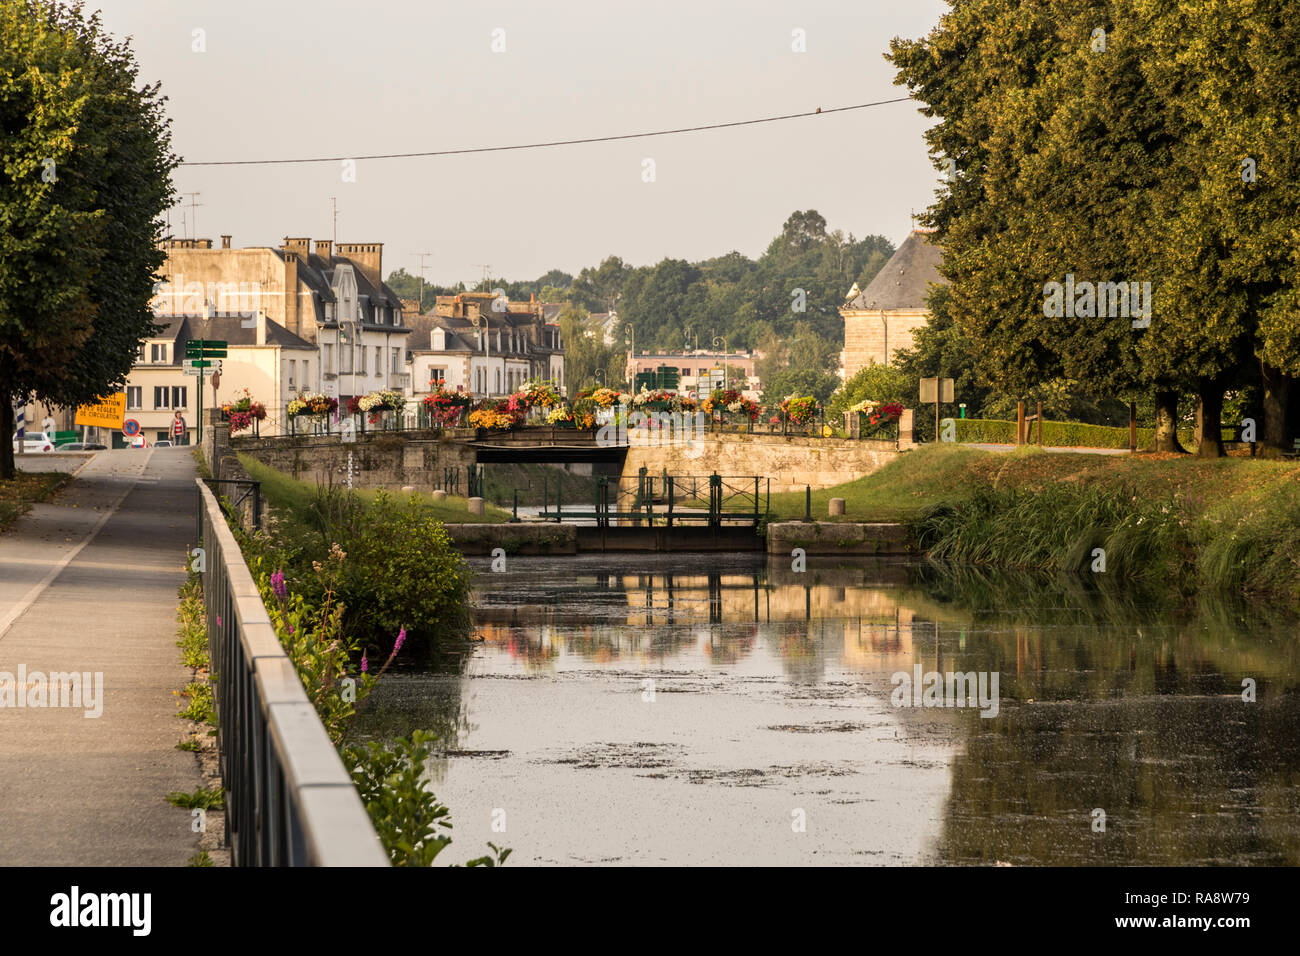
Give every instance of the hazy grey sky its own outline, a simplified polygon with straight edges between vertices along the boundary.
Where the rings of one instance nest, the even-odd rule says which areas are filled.
[[[931,30],[947,5],[938,0],[775,0],[450,2],[413,0],[89,0],[113,34],[132,36],[143,79],[160,80],[169,99],[176,153],[191,161],[341,156],[502,145],[693,126],[851,105],[904,95],[882,54],[893,36],[918,37]],[[921,135],[928,122],[911,102],[825,116],[658,138],[491,154],[359,162],[354,183],[343,182],[340,164],[180,169],[175,180],[180,192],[198,191],[197,236],[234,235],[234,245],[278,245],[284,235],[331,237],[331,195],[338,198],[338,240],[385,243],[384,270],[419,271],[416,253],[427,252],[428,282],[476,281],[487,263],[495,276],[532,280],[554,266],[573,273],[613,253],[638,266],[670,256],[695,260],[735,250],[756,257],[794,209],[817,208],[833,227],[858,235],[881,233],[898,244],[907,234],[910,213],[930,203],[937,180]],[[806,31],[806,53],[792,51],[793,30]],[[656,182],[641,181],[645,158],[654,159]],[[493,30],[504,29],[505,52],[493,52]],[[206,52],[194,52],[195,30],[202,30]],[[172,211],[173,233],[182,235],[180,209]]]

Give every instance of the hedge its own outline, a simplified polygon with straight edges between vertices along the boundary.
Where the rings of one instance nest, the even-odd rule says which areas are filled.
[[[1073,422],[1044,421],[1042,425],[1044,446],[1109,448],[1124,449],[1129,448],[1129,429],[1125,427],[1112,427]],[[956,426],[956,438],[957,442],[1008,444],[1015,444],[1016,423],[1011,421],[968,419],[954,419]],[[1150,447],[1154,440],[1154,428],[1137,428],[1138,448]],[[1034,423],[1030,438],[1037,443],[1038,425]]]

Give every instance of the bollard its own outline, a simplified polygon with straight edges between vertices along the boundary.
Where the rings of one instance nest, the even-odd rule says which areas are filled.
[[[407,494],[414,493],[416,489],[413,485],[405,485],[401,487],[401,493]]]
[[[447,491],[440,489],[432,491],[432,498],[434,502],[442,503],[447,497]]]
[[[518,492],[516,487],[513,492],[513,508],[511,522],[516,524],[519,520],[518,515]]]
[[[842,516],[846,514],[846,499],[837,497],[829,499],[829,510],[828,512],[830,516]]]
[[[804,521],[811,521],[811,489],[809,484],[806,488],[805,515]]]
[[[481,516],[485,514],[485,500],[481,497],[470,497],[467,501],[467,509],[469,514]]]

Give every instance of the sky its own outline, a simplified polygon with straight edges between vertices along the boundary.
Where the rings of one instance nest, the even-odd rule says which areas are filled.
[[[443,286],[493,277],[529,281],[556,267],[574,274],[612,254],[638,266],[670,257],[695,261],[736,250],[756,258],[795,209],[816,208],[835,230],[903,241],[916,214],[932,202],[939,177],[927,155],[923,134],[930,122],[912,102],[743,127],[612,142],[466,155],[357,161],[349,182],[342,157],[511,145],[723,123],[873,102],[906,95],[883,56],[892,37],[919,38],[932,29],[947,6],[939,0],[655,0],[581,0],[444,2],[440,0],[88,0],[112,34],[131,37],[142,80],[162,82],[177,155],[191,162],[328,157],[322,163],[179,168],[174,179],[182,203],[169,214],[173,236],[213,238],[230,233],[233,246],[279,245],[285,236],[334,238],[333,200],[337,202],[337,240],[384,243],[384,275],[400,267]]]

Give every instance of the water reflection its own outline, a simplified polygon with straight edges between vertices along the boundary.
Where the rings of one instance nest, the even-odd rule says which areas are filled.
[[[431,768],[461,832],[487,828],[493,808],[515,806],[508,842],[521,862],[822,863],[1295,863],[1300,861],[1300,694],[1300,654],[1293,622],[1258,606],[1206,597],[1192,607],[1118,588],[1098,591],[1071,577],[1057,580],[948,573],[891,561],[811,564],[805,573],[749,557],[622,555],[511,559],[508,574],[492,574],[482,562],[476,593],[478,647],[450,674],[405,674],[387,685],[366,717],[368,729],[437,726],[450,751]],[[981,719],[978,709],[893,707],[891,675],[923,671],[1000,674],[998,716]],[[1246,679],[1256,682],[1257,702],[1241,701]],[[1096,809],[1106,811],[1105,833],[1092,829]],[[802,832],[791,825],[796,809],[809,821]]]

